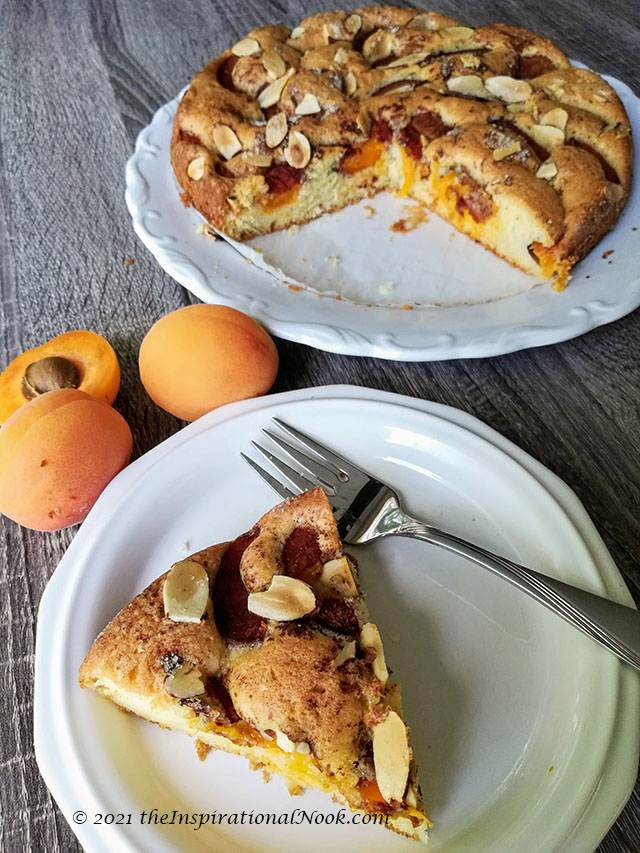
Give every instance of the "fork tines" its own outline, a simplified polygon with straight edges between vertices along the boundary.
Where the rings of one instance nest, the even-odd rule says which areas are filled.
[[[352,477],[360,472],[345,459],[313,439],[278,418],[273,418],[274,423],[290,438],[294,440],[298,446],[284,439],[271,430],[261,430],[267,437],[287,458],[286,462],[266,448],[256,442],[250,442],[253,446],[285,480],[286,484],[272,475],[254,460],[242,453],[243,458],[261,478],[283,498],[291,498],[320,485],[330,498],[336,494],[338,485],[348,482]]]

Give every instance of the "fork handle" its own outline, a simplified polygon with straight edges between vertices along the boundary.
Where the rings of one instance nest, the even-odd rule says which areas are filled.
[[[393,532],[397,535],[420,539],[457,554],[491,571],[516,586],[616,655],[622,660],[640,670],[640,611],[633,609],[541,574],[488,551],[467,541],[411,518],[403,514],[403,519]]]

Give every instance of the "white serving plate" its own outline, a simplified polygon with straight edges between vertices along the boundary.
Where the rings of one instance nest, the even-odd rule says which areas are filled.
[[[193,209],[184,209],[170,164],[169,141],[179,97],[160,108],[139,136],[126,170],[126,199],[136,233],[162,266],[175,279],[205,302],[230,305],[254,316],[274,335],[333,352],[417,361],[490,356],[569,339],[628,314],[640,304],[640,229],[640,199],[638,167],[632,196],[616,226],[574,270],[570,286],[562,293],[553,292],[548,282],[534,287],[536,279],[516,270],[453,229],[433,214],[415,232],[392,235],[388,226],[407,215],[403,208],[408,201],[383,194],[309,223],[294,236],[281,232],[251,240],[248,245],[213,240],[195,232],[203,218]],[[640,101],[627,85],[613,78],[605,77],[620,95],[629,114],[636,138],[640,138]],[[370,204],[379,212],[368,220],[365,209]]]
[[[475,418],[450,408],[369,389],[332,386],[282,394],[223,407],[190,425],[129,466],[104,491],[49,582],[40,607],[36,648],[35,742],[38,767],[86,851],[326,851],[417,851],[414,843],[372,826],[183,826],[139,825],[140,811],[291,813],[296,807],[333,815],[339,808],[318,792],[291,799],[280,779],[265,785],[242,758],[216,753],[199,763],[190,739],[123,714],[103,698],[77,687],[77,668],[94,638],[116,612],[183,554],[242,533],[276,501],[274,495],[238,457],[276,413],[397,486],[411,511],[490,548],[562,579],[630,605],[631,599],[607,550],[575,495],[550,472]],[[640,682],[637,673],[508,584],[459,558],[416,541],[393,539],[355,549],[373,617],[382,629],[388,662],[404,685],[404,701],[433,828],[429,847],[436,853],[590,852],[623,808],[635,781],[640,727]],[[95,813],[133,814],[132,825],[93,825]],[[84,825],[72,822],[78,809],[89,815]]]

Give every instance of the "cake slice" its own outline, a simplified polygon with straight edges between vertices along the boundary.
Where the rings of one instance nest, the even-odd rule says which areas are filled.
[[[309,787],[323,791],[352,810],[377,815],[390,830],[425,842],[429,823],[425,815],[408,729],[403,720],[399,685],[390,683],[379,631],[369,619],[354,560],[344,554],[330,505],[323,490],[318,487],[267,512],[251,530],[229,543],[214,545],[174,565],[128,604],[97,637],[80,668],[79,685],[99,692],[124,709],[160,725],[193,736],[200,759],[212,748],[248,757],[252,768],[280,774],[294,795]]]

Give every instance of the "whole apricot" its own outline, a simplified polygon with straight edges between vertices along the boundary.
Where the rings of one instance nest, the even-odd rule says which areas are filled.
[[[224,404],[265,394],[272,386],[278,370],[278,354],[273,340],[258,323],[243,313],[231,308],[217,305],[198,304],[182,308],[163,317],[154,324],[143,340],[139,355],[139,366],[142,383],[152,400],[162,408],[182,419],[191,421]]]
[[[132,436],[128,425],[122,416],[109,405],[80,390],[64,389],[42,394],[18,409],[0,428],[0,512],[23,526],[46,531],[56,530],[83,521],[99,495],[108,483],[129,461],[132,449]]]

